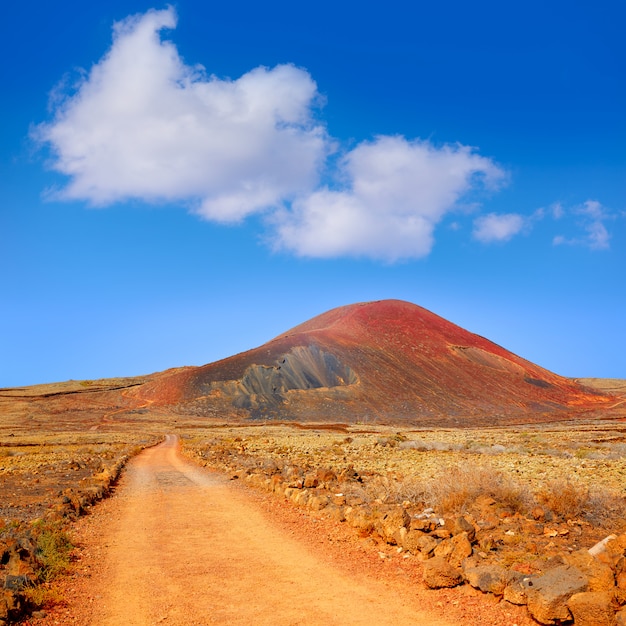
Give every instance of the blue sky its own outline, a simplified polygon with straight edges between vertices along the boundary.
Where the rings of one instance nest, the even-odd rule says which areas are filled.
[[[46,3],[27,1],[6,7],[0,34],[3,58],[0,158],[0,259],[3,284],[0,299],[0,386],[149,373],[170,367],[207,363],[256,346],[320,312],[351,302],[396,298],[412,301],[549,369],[567,376],[626,377],[626,56],[622,31],[626,9],[620,0],[604,2],[356,3],[208,3],[186,0],[170,5],[123,1]]]

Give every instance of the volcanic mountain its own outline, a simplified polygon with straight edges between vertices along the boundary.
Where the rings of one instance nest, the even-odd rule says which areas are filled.
[[[480,336],[473,334],[414,304],[395,299],[350,305],[331,310],[292,329],[262,346],[208,365],[171,370],[154,375],[143,384],[129,390],[128,395],[153,406],[167,406],[179,413],[205,416],[326,421],[374,421],[453,425],[560,419],[601,407],[614,399],[535,365]]]

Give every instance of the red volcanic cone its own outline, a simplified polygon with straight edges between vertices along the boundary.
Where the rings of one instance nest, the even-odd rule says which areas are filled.
[[[484,338],[469,332],[414,304],[395,299],[340,307],[305,322],[260,347],[208,365],[161,373],[134,391],[139,398],[157,405],[169,405],[180,413],[224,417],[232,415],[282,419],[345,421],[367,421],[468,424],[555,419],[600,407],[611,399],[527,361]]]

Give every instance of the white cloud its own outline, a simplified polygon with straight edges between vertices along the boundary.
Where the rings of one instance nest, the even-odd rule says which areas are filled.
[[[593,220],[598,221],[606,218],[607,216],[606,212],[604,208],[601,203],[595,200],[586,200],[581,206],[574,209],[574,212],[588,217]]]
[[[610,246],[610,236],[604,224],[600,221],[595,220],[586,226],[587,236],[587,242],[590,248],[596,250],[608,249]]]
[[[551,205],[551,212],[554,219],[558,220],[560,219],[564,216],[565,212],[563,207],[561,203],[560,202],[556,202]]]
[[[473,235],[475,239],[484,243],[499,242],[507,241],[522,231],[526,225],[526,221],[523,216],[515,213],[503,214],[491,213],[474,219],[474,226]]]
[[[429,142],[382,135],[345,153],[333,169],[327,159],[337,146],[317,117],[318,89],[308,72],[291,65],[254,69],[235,80],[223,80],[206,74],[204,68],[185,64],[172,41],[162,40],[161,31],[176,28],[176,12],[171,8],[129,17],[115,25],[112,48],[84,77],[73,94],[53,101],[54,119],[35,128],[34,137],[52,150],[52,167],[70,179],[56,196],[103,206],[130,199],[180,202],[205,219],[221,222],[237,222],[254,213],[265,212],[274,246],[310,257],[363,256],[390,261],[426,256],[432,250],[436,225],[478,188],[495,188],[505,179],[505,172],[491,160],[462,145],[436,146]],[[322,171],[333,184],[320,185]]]
[[[606,250],[610,248],[610,242],[611,236],[605,224],[607,220],[614,219],[619,216],[613,214],[608,210],[599,202],[595,200],[587,200],[583,204],[574,207],[567,212],[581,217],[578,220],[578,228],[584,232],[580,236],[568,237],[562,235],[558,235],[553,238],[553,245],[568,245],[583,246],[593,250]],[[565,210],[562,208],[561,215],[565,214]]]
[[[292,210],[276,215],[277,245],[303,256],[332,257],[340,255],[365,256],[391,261],[426,256],[432,249],[434,228],[445,214],[455,209],[462,196],[480,185],[494,188],[504,178],[504,172],[489,159],[479,156],[470,148],[461,145],[437,147],[426,141],[408,141],[402,137],[381,136],[370,142],[364,142],[346,154],[339,166],[339,178],[345,182],[343,188],[336,190],[326,187],[293,202]]]
[[[232,222],[313,188],[330,145],[323,126],[315,121],[311,112],[317,96],[316,84],[307,72],[287,64],[270,69],[259,67],[233,81],[207,77],[202,68],[185,65],[172,42],[160,40],[160,30],[177,26],[173,8],[128,18],[115,25],[113,47],[92,69],[75,94],[60,106],[53,122],[38,126],[37,139],[50,144],[55,155],[54,168],[71,179],[60,195],[65,198],[86,200],[95,205],[106,205],[120,200],[136,198],[148,201],[173,200],[196,200],[197,212],[206,218]]]

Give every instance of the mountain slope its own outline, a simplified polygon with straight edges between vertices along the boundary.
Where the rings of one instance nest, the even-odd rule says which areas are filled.
[[[212,416],[260,417],[278,419],[361,421],[374,420],[449,424],[493,423],[514,418],[522,420],[552,419],[598,408],[612,400],[611,396],[585,387],[524,360],[483,337],[473,334],[414,304],[395,300],[341,306],[308,321],[260,347],[208,365],[158,374],[142,386],[132,389],[128,394],[157,406],[168,405],[178,412]]]

